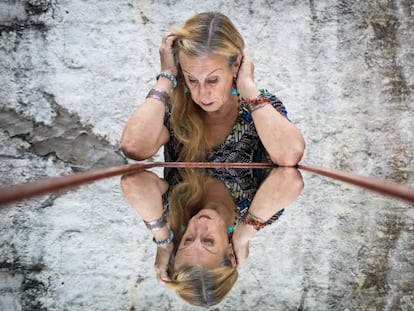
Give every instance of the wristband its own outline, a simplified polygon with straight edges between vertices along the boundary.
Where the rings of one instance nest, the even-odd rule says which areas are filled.
[[[165,214],[164,213],[161,217],[155,220],[151,221],[147,221],[143,220],[145,225],[146,225],[147,229],[152,230],[161,230],[166,224],[167,226],[167,218]]]
[[[160,72],[156,77],[158,81],[159,77],[164,77],[168,79],[172,82],[172,87],[175,88],[176,88],[177,84],[177,80],[176,79],[172,74],[164,72]]]
[[[166,240],[160,241],[156,241],[154,237],[153,240],[154,244],[155,243],[157,247],[164,246],[165,246],[172,242],[174,237],[174,234],[172,230],[170,228],[169,231],[169,236]]]
[[[271,99],[267,97],[262,94],[261,94],[256,97],[257,98],[251,99],[247,99],[246,98],[245,103],[249,112],[252,113],[252,112],[265,106],[271,102]]]
[[[146,98],[152,98],[157,100],[160,101],[166,105],[170,100],[170,97],[167,92],[164,91],[159,89],[151,89],[147,95]]]
[[[266,226],[266,222],[259,218],[253,215],[249,212],[247,212],[247,213],[242,220],[242,223],[245,224],[253,226],[254,229],[258,231]]]

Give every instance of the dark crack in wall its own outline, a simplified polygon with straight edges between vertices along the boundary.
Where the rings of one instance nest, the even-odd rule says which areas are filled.
[[[22,116],[15,111],[7,110],[0,111],[0,120],[1,128],[9,134],[10,138],[19,137],[31,145],[29,150],[35,154],[41,156],[48,156],[53,155],[59,160],[64,162],[77,171],[80,171],[126,164],[126,160],[123,156],[118,148],[109,144],[106,140],[93,134],[92,128],[81,124],[78,116],[71,114],[65,109],[57,105],[52,95],[44,93],[44,96],[53,107],[56,113],[54,120],[52,125],[46,125],[41,123],[37,123]]]
[[[44,91],[44,85],[47,81],[45,74],[38,66],[47,65],[48,60],[41,46],[47,46],[46,34],[50,30],[38,16],[53,11],[53,1],[30,0],[21,2],[10,1],[5,4],[13,8],[13,14],[3,14],[1,23],[0,32],[5,44],[0,47],[5,57],[0,61],[2,73],[10,77],[6,84],[0,87],[8,97],[0,99],[0,127],[12,138],[20,138],[31,145],[25,150],[39,156],[47,158],[51,156],[68,165],[75,171],[79,171],[105,167],[125,164],[126,160],[120,151],[118,146],[111,145],[107,140],[94,134],[91,126],[81,124],[79,116],[70,112],[56,102],[55,96]],[[42,109],[50,114],[52,122],[48,124],[37,120],[36,109]],[[42,44],[26,45],[33,40],[38,40]],[[21,150],[20,157],[27,156]],[[17,105],[13,105],[12,101],[16,101]],[[20,57],[15,56],[20,53]]]

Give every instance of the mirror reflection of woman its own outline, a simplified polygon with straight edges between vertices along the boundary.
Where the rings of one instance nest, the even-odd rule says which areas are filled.
[[[177,179],[171,184],[149,171],[123,176],[122,186],[126,199],[136,210],[152,232],[155,242],[158,236],[168,235],[173,232],[172,242],[157,246],[155,265],[158,280],[177,293],[190,304],[201,306],[210,306],[219,303],[232,288],[238,277],[238,267],[244,263],[249,253],[249,242],[260,229],[273,223],[282,215],[284,208],[296,200],[303,188],[302,178],[298,170],[291,167],[280,167],[272,170],[264,176],[253,173],[253,170],[244,171],[236,169],[231,172],[226,172],[219,174],[205,174],[201,171],[185,170],[181,179]],[[146,219],[158,219],[159,226],[146,221]]]

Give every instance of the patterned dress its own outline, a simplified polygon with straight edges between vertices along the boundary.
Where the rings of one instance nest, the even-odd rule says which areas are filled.
[[[257,133],[252,117],[247,108],[243,97],[240,104],[239,114],[231,132],[227,137],[224,142],[209,152],[206,157],[206,161],[223,163],[226,162],[239,162],[243,163],[260,162],[271,162],[270,158],[263,145]],[[207,169],[207,174],[222,181],[232,194],[234,200],[237,207],[237,211],[239,222],[243,216],[248,210],[255,194],[262,181],[263,181],[271,170],[239,168],[241,169]],[[166,107],[166,112],[164,120],[164,125],[169,129],[170,137],[168,142],[164,147],[164,157],[166,162],[173,162],[177,161],[182,145],[175,136],[170,122],[171,110],[170,102]],[[270,99],[270,104],[280,113],[287,118],[287,111],[281,101],[274,95],[264,90],[260,90],[262,95]],[[164,178],[170,185],[170,189],[180,181],[180,177],[176,169],[165,168],[164,173]],[[280,217],[284,210],[282,210],[269,219],[268,224],[272,223]],[[168,210],[168,196],[169,190],[163,198],[164,204],[164,208]]]

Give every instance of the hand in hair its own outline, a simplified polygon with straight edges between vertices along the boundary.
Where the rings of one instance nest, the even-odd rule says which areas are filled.
[[[254,80],[254,65],[252,60],[247,54],[243,54],[240,61],[240,65],[237,77],[237,86],[241,96],[245,98],[254,98],[261,93]]]
[[[157,247],[157,251],[154,265],[156,272],[158,281],[162,284],[164,284],[171,281],[170,277],[168,275],[168,267],[170,259],[171,256],[173,251],[174,245],[173,243],[169,243],[169,244],[165,246],[161,246]]]
[[[236,226],[235,230],[233,234],[232,239],[233,247],[237,261],[237,265],[240,266],[247,260],[249,253],[249,241],[254,237],[257,232],[253,227],[253,226],[243,224]]]
[[[168,32],[163,35],[162,43],[159,50],[161,66],[161,71],[169,73],[176,77],[178,73],[177,65],[175,59],[173,46],[175,41],[177,37],[171,32]]]

